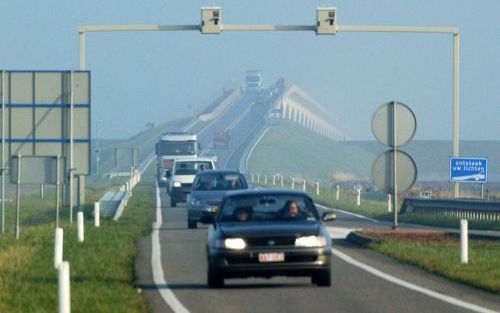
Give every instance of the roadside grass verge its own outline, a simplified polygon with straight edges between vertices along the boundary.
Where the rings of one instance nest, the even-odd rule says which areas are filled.
[[[435,274],[457,281],[471,285],[500,295],[500,242],[495,241],[473,240],[469,240],[469,264],[465,265],[460,263],[460,252],[459,243],[456,238],[448,237],[447,240],[432,241],[401,239],[400,237],[398,240],[387,238],[369,244],[370,248],[401,261],[420,267]]]
[[[145,300],[134,288],[133,264],[136,253],[136,242],[140,236],[149,233],[151,228],[152,186],[153,178],[144,176],[142,181],[134,190],[134,194],[120,220],[116,222],[106,219],[101,219],[101,228],[93,227],[92,205],[85,205],[83,209],[86,217],[85,242],[77,243],[76,224],[68,224],[69,215],[67,207],[61,211],[61,226],[64,230],[64,259],[70,263],[71,288],[71,303],[73,312],[143,312],[147,310]],[[21,204],[21,235],[19,240],[15,240],[13,235],[14,207],[12,203],[7,206],[8,233],[0,236],[0,312],[56,312],[57,286],[57,273],[53,265],[53,246],[55,213],[53,195],[49,192],[43,201],[37,196],[23,197]],[[87,200],[90,204],[100,197],[107,184],[102,183],[99,190],[88,195]]]
[[[365,179],[369,176],[371,161],[377,154],[356,142],[333,141],[293,122],[286,120],[277,121],[278,126],[270,129],[257,146],[250,157],[248,164],[248,171],[271,174],[278,173],[288,176],[294,175],[323,180],[331,180],[333,173],[348,173],[352,176]]]

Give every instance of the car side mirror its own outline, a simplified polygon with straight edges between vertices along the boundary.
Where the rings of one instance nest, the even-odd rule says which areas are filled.
[[[208,215],[202,215],[200,219],[200,222],[204,224],[210,224],[214,223],[215,219],[214,216]]]
[[[334,213],[329,212],[325,212],[324,214],[323,212],[322,220],[323,222],[327,222],[336,220],[336,214]]]

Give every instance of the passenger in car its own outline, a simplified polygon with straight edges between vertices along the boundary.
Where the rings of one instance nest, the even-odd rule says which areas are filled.
[[[240,207],[234,210],[233,216],[235,221],[242,222],[248,221],[251,217],[251,216],[253,209],[250,207]]]

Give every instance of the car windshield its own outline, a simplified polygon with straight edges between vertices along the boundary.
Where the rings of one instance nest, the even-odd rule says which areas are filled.
[[[244,178],[241,174],[225,174],[215,173],[213,174],[206,174],[200,175],[197,179],[195,183],[194,190],[199,190],[203,191],[210,190],[234,190],[243,189],[247,188]]]
[[[218,221],[223,222],[292,222],[296,221],[305,222],[318,222],[318,214],[312,202],[308,197],[300,195],[277,194],[279,195],[268,194],[264,195],[250,195],[234,196],[227,199],[224,203],[218,216]]]
[[[158,153],[161,155],[195,155],[196,153],[196,142],[192,141],[188,142],[170,142],[162,141],[161,143],[160,141],[159,149]]]
[[[205,170],[213,169],[212,163],[208,161],[182,161],[178,162],[175,162],[174,169],[174,175],[195,175],[199,172]]]

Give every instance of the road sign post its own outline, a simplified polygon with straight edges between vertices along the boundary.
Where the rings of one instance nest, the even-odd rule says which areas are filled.
[[[398,228],[398,194],[411,188],[416,180],[417,172],[415,163],[410,156],[397,148],[409,142],[413,137],[416,131],[416,119],[412,110],[404,104],[396,101],[392,101],[381,106],[374,113],[372,119],[372,131],[374,135],[379,142],[392,148],[379,156],[374,162],[372,166],[372,176],[376,185],[386,193],[392,194],[392,207],[394,212],[393,229]]]
[[[6,91],[6,78],[5,71],[2,70],[2,105],[1,109],[2,115],[2,136],[1,141],[2,139],[1,146],[1,161],[2,163],[0,167],[1,175],[2,175],[1,180],[2,185],[1,188],[1,230],[2,234],[5,233],[5,182],[6,168],[5,163],[6,165],[5,158],[5,141],[6,137],[5,130],[5,114],[6,94],[5,89]]]
[[[16,203],[16,220],[15,235],[16,239],[19,239],[20,232],[19,228],[20,224],[19,218],[20,220],[20,207],[21,179],[21,164],[22,156],[18,154],[17,169],[17,182]]]

